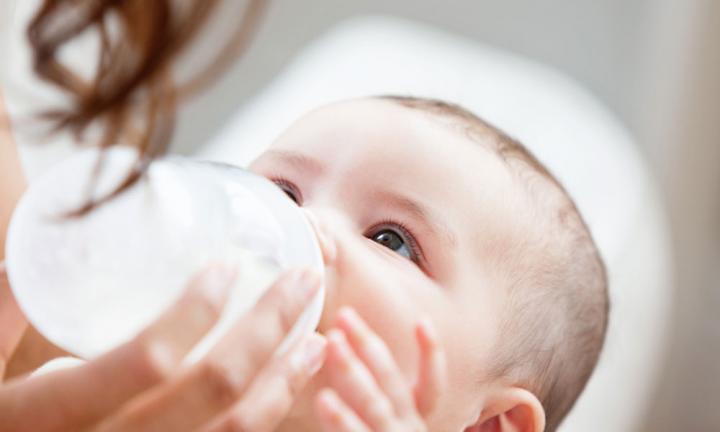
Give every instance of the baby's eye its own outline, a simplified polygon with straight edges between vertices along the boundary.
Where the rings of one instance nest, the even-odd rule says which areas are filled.
[[[271,179],[271,181],[277,185],[286,195],[298,205],[302,205],[302,195],[297,186],[291,182],[287,180],[278,178],[279,179]]]
[[[411,259],[412,254],[407,244],[400,234],[390,229],[385,229],[375,234],[371,239],[406,258]]]
[[[399,226],[394,227],[388,226],[383,226],[368,233],[367,237],[385,247],[412,261],[417,263],[419,259],[419,255],[415,241],[411,234],[405,229]]]

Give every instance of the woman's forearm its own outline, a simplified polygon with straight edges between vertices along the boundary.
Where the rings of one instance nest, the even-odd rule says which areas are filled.
[[[25,181],[15,143],[12,137],[10,120],[4,102],[2,93],[0,89],[0,260],[4,260],[6,234],[10,216],[20,196],[25,188]]]

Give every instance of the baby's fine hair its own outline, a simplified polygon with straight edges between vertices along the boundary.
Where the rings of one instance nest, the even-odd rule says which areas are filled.
[[[546,432],[555,431],[585,387],[597,363],[604,341],[608,323],[609,307],[606,269],[588,228],[571,197],[557,179],[520,143],[471,112],[457,105],[434,99],[400,96],[381,96],[380,99],[392,101],[408,108],[417,109],[451,120],[471,139],[488,148],[504,162],[520,185],[530,203],[532,224],[523,225],[522,240],[495,254],[509,288],[509,303],[502,316],[500,336],[489,372],[491,378],[523,387],[534,393],[543,405],[546,417]]]

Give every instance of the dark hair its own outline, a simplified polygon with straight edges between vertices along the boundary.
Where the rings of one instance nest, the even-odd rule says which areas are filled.
[[[585,387],[598,361],[604,342],[608,324],[609,306],[606,269],[588,228],[571,197],[550,171],[519,142],[466,109],[440,100],[400,96],[380,97],[411,108],[460,121],[463,131],[469,138],[490,149],[508,166],[530,201],[533,214],[532,226],[522,232],[528,237],[503,251],[493,250],[510,292],[510,302],[501,323],[501,335],[489,374],[492,379],[499,379],[528,389],[536,395],[544,407],[546,416],[546,431],[552,432],[556,430]]]
[[[173,0],[45,0],[28,27],[28,36],[32,52],[35,72],[44,80],[60,88],[70,97],[71,106],[66,109],[47,112],[42,116],[52,121],[55,130],[66,129],[80,137],[91,124],[98,124],[102,133],[98,146],[105,149],[121,142],[137,147],[139,158],[122,183],[108,195],[88,202],[74,213],[81,215],[124,191],[141,177],[153,159],[166,152],[172,135],[177,104],[211,82],[242,54],[256,29],[266,0],[247,0],[244,11],[234,32],[207,67],[184,83],[174,83],[171,75],[173,63],[191,44],[207,24],[219,4],[218,0],[190,0],[182,2]],[[96,30],[100,43],[100,52],[95,74],[85,81],[61,62],[57,55],[62,48],[88,30]],[[100,157],[98,169],[103,165]]]

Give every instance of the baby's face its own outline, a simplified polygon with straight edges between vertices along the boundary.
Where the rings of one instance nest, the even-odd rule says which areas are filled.
[[[432,419],[430,430],[460,430],[482,404],[484,386],[488,386],[483,367],[489,365],[506,294],[488,258],[513,237],[513,196],[518,195],[507,168],[496,156],[436,116],[387,101],[366,99],[335,104],[308,114],[288,130],[250,168],[280,185],[314,216],[323,233],[335,247],[335,253],[327,256],[327,300],[319,331],[330,329],[339,306],[352,306],[386,342],[409,381],[417,374],[418,354],[413,329],[420,318],[427,317],[434,323],[448,360],[447,388]],[[321,372],[296,406],[287,428],[318,430],[312,419],[310,399],[327,378]]]

